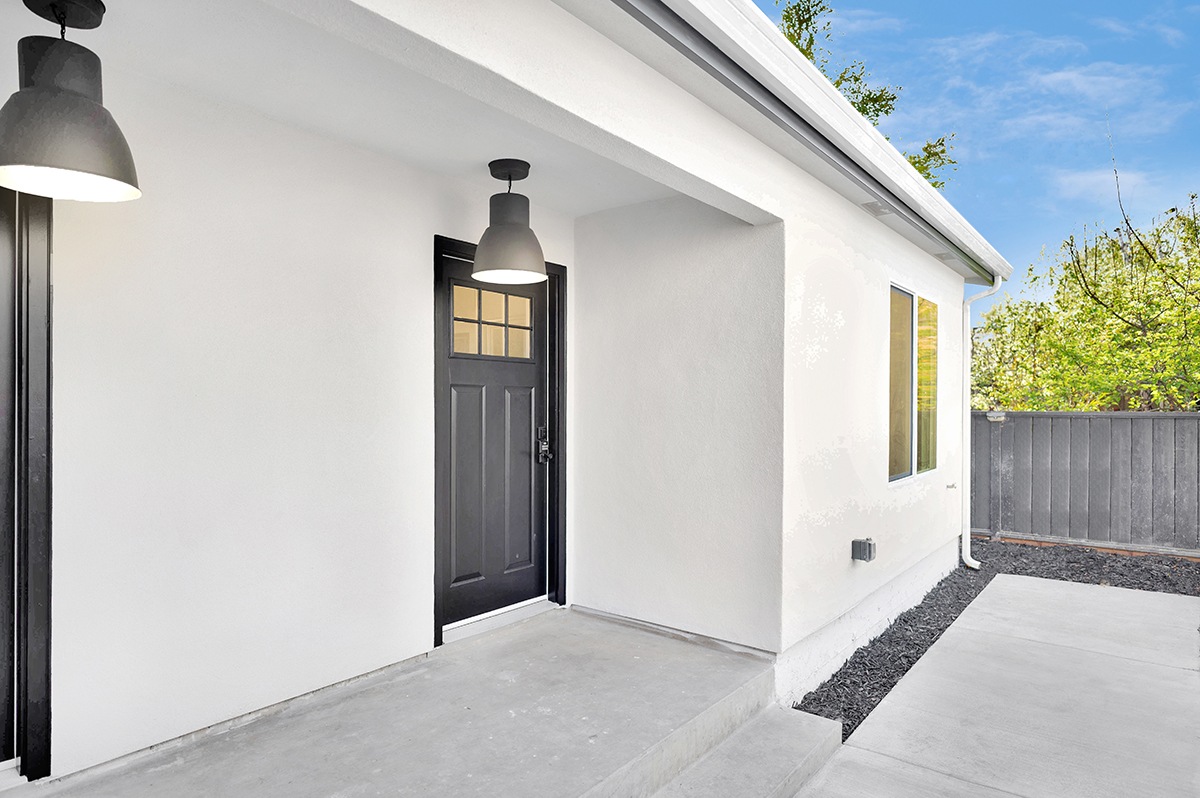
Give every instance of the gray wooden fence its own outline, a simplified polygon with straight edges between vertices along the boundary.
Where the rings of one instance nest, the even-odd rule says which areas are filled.
[[[990,413],[972,412],[972,527],[1005,536],[1128,544],[1119,547],[1147,551],[1172,550],[1193,553],[1200,548],[1200,471],[1197,454],[1200,447],[1200,414],[1173,413],[1065,412],[1020,412]]]

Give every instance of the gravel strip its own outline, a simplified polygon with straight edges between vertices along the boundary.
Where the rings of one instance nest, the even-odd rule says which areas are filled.
[[[793,706],[798,709],[842,722],[844,742],[869,713],[980,592],[996,574],[1004,573],[1194,596],[1200,596],[1200,562],[1174,557],[1157,555],[1131,556],[1066,545],[1038,546],[1013,542],[977,540],[972,542],[973,553],[984,565],[978,572],[961,565],[935,586],[917,606],[901,614],[880,636],[856,651],[837,673]]]

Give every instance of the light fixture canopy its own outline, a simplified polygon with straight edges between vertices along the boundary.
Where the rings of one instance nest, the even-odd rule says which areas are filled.
[[[106,202],[130,200],[141,196],[132,155],[122,132],[102,103],[101,61],[96,54],[75,42],[41,36],[22,38],[18,44],[19,88],[0,109],[0,185],[25,193],[60,199]],[[66,28],[93,28],[99,25],[105,8],[98,0],[25,0],[26,5],[40,16],[59,22],[64,36]]]
[[[499,159],[490,163],[489,168],[493,177],[510,182],[509,193],[497,193],[490,198],[490,222],[477,247],[472,274],[477,281],[502,284],[529,284],[547,280],[544,256],[541,246],[529,225],[530,205],[528,197],[511,192],[511,181],[527,178],[530,168],[529,163],[516,159]]]

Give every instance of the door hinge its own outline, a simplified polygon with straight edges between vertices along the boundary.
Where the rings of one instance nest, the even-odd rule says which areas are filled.
[[[550,450],[550,445],[548,439],[548,428],[540,425],[537,429],[538,451],[538,462],[543,464],[547,463],[553,458],[553,454]]]

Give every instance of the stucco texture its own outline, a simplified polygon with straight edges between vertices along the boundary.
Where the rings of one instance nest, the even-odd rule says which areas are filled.
[[[764,649],[773,649],[778,639],[781,491],[783,260],[781,224],[753,227],[693,200],[684,198],[651,202],[584,217],[576,225],[575,316],[571,376],[575,423],[570,462],[572,512],[568,552],[574,563],[571,599],[574,603]]]

